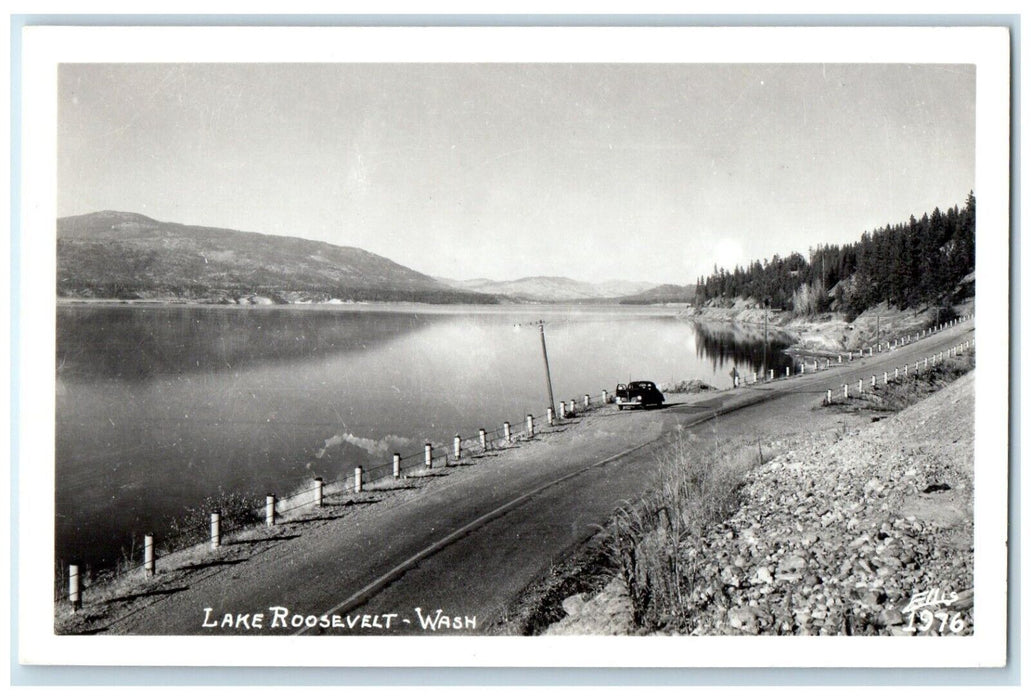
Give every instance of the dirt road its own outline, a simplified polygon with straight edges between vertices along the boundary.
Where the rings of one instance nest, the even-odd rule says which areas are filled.
[[[969,321],[908,346],[804,376],[686,399],[659,410],[618,412],[611,406],[557,426],[549,433],[491,455],[464,458],[463,464],[420,479],[374,485],[369,492],[301,516],[297,520],[223,547],[217,555],[184,564],[147,593],[146,603],[126,610],[119,620],[97,622],[91,631],[112,634],[413,634],[429,631],[464,634],[489,633],[519,592],[597,531],[622,501],[636,498],[652,483],[657,469],[653,453],[680,430],[701,436],[752,435],[765,440],[802,430],[819,431],[841,422],[842,416],[818,409],[827,390],[909,364],[971,337],[974,324]]]

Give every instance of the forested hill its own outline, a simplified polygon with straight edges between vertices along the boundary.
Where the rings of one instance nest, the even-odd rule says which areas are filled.
[[[975,239],[975,197],[971,191],[963,208],[953,207],[944,212],[937,208],[931,214],[862,234],[858,242],[845,245],[824,245],[810,251],[808,258],[798,253],[749,264],[747,268],[736,267],[733,271],[714,269],[714,275],[698,279],[696,301],[699,305],[737,298],[749,298],[798,313],[809,314],[838,309],[853,317],[882,302],[902,309],[930,303],[950,303],[952,294],[974,269]]]

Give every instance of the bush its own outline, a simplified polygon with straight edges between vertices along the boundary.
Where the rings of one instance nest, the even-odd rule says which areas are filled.
[[[930,320],[924,324],[924,329],[929,330],[940,324],[948,323],[958,318],[958,315],[951,305],[941,305],[939,306],[932,306],[928,307],[928,313]]]
[[[227,493],[220,491],[217,495],[208,497],[198,506],[188,507],[180,518],[173,519],[169,526],[169,530],[165,542],[169,552],[194,545],[206,540],[210,532],[210,514],[216,512],[220,513],[220,522],[221,532],[225,533],[264,522],[262,510],[263,502],[258,496],[235,493]]]

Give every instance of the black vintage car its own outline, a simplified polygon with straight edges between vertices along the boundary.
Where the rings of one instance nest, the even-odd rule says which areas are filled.
[[[627,384],[616,385],[615,402],[617,407],[620,411],[625,407],[642,406],[662,406],[665,398],[653,381],[634,381]]]

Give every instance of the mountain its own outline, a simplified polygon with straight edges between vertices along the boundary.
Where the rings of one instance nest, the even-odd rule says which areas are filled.
[[[643,304],[678,303],[695,303],[696,284],[680,285],[664,284],[636,294],[624,296],[618,300],[622,304]]]
[[[135,213],[106,211],[57,219],[57,284],[59,297],[134,298],[167,298],[222,302],[311,302],[343,300],[497,303],[497,297],[448,287],[430,277],[362,249],[297,238],[157,221]]]
[[[641,293],[649,289],[656,288],[654,282],[649,282],[618,280],[608,280],[595,285],[601,295],[607,298],[620,297]]]
[[[654,283],[614,280],[609,280],[597,283],[582,282],[565,277],[536,276],[507,281],[498,281],[481,278],[465,280],[456,280],[444,278],[435,279],[456,289],[496,295],[502,295],[516,299],[532,301],[577,301],[612,298],[641,292],[654,287]]]

